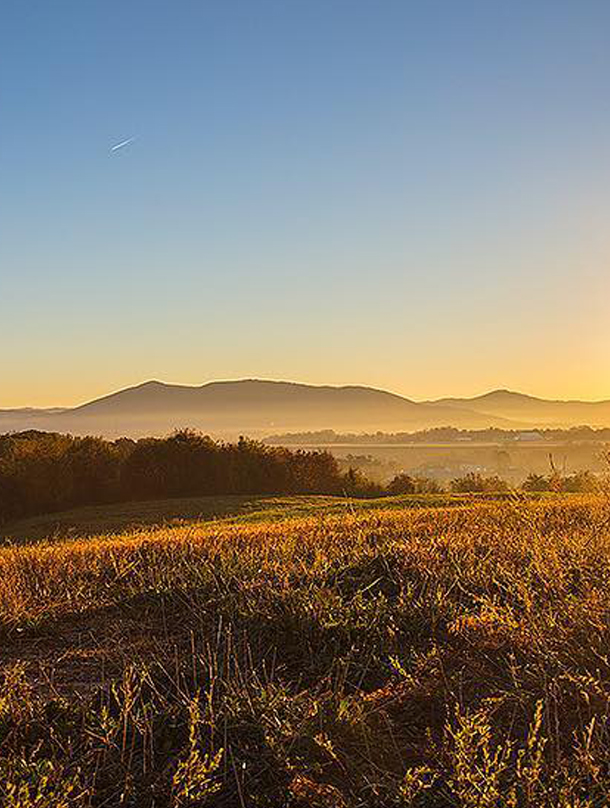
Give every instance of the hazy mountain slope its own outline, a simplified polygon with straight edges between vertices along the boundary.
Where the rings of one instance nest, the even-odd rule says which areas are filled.
[[[453,408],[417,403],[390,393],[365,387],[345,387],[315,386],[282,382],[245,380],[209,383],[197,388],[151,382],[101,398],[71,410],[48,416],[25,418],[23,428],[51,429],[79,434],[129,435],[164,434],[173,429],[188,426],[212,433],[232,436],[241,432],[253,435],[266,433],[270,430],[330,428],[357,431],[384,429],[389,430],[413,430],[449,424],[465,428],[484,427],[494,425],[510,428],[513,424],[500,417],[472,413],[463,408]]]
[[[573,400],[546,400],[507,390],[497,390],[486,394],[472,398],[447,398],[427,403],[444,410],[448,407],[461,409],[511,420],[530,425],[568,427],[577,425],[610,426],[610,401],[589,402]]]
[[[65,408],[49,408],[43,409],[31,408],[0,409],[0,433],[20,430],[26,428],[35,428],[46,429],[46,427],[39,425],[47,423],[48,419],[66,412]]]
[[[412,431],[438,426],[451,426],[467,429],[481,429],[493,426],[508,429],[579,425],[610,426],[610,402],[548,401],[508,391],[497,391],[470,399],[450,398],[427,402],[416,402],[388,392],[360,386],[330,387],[271,381],[243,380],[210,383],[197,387],[174,385],[153,381],[106,396],[70,410],[0,410],[0,432],[33,429],[111,436],[163,435],[177,428],[192,427],[217,436],[232,438],[241,433],[256,436],[272,433],[330,429],[341,432]]]

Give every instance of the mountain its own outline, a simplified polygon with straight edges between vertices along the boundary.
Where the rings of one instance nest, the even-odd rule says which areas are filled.
[[[0,432],[33,429],[74,433],[78,435],[97,434],[112,437],[123,436],[164,435],[178,428],[191,427],[219,437],[233,438],[240,434],[260,437],[272,433],[333,429],[338,432],[412,431],[439,426],[452,426],[465,429],[482,429],[492,427],[507,429],[526,429],[556,426],[566,427],[587,424],[593,426],[610,426],[610,402],[549,401],[501,389],[475,398],[448,398],[434,401],[418,402],[384,391],[362,386],[317,386],[278,381],[240,380],[207,383],[201,386],[181,386],[152,381],[108,395],[71,409],[39,410],[0,410]]]
[[[594,427],[610,427],[610,401],[547,400],[508,390],[496,390],[486,394],[471,398],[444,398],[427,404],[444,410],[448,408],[477,413],[483,416],[502,417],[527,426],[568,428],[572,426],[587,425]]]
[[[164,435],[176,428],[191,427],[219,436],[233,437],[238,434],[261,435],[279,431],[330,428],[343,431],[416,430],[433,426],[452,425],[463,428],[473,428],[495,426],[509,428],[514,425],[502,416],[474,414],[463,407],[444,407],[437,404],[418,403],[388,392],[360,386],[333,387],[260,380],[211,382],[196,388],[153,381],[112,394],[72,409],[51,413],[35,411],[5,419],[0,412],[0,431],[11,429],[37,429],[112,436]]]
[[[30,428],[28,424],[34,425],[35,423],[44,422],[48,418],[65,412],[66,410],[62,408],[47,408],[41,409],[26,407],[25,408],[5,409],[0,409],[0,433],[20,430],[24,428]]]

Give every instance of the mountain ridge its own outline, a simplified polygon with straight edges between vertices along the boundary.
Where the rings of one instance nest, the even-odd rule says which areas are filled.
[[[343,431],[365,432],[379,430],[413,431],[439,426],[453,426],[466,429],[498,428],[525,429],[587,425],[610,426],[610,401],[549,400],[506,389],[498,389],[473,397],[452,397],[423,401],[417,401],[392,392],[364,385],[314,385],[289,381],[246,378],[205,382],[201,385],[184,385],[168,383],[154,379],[105,395],[71,408],[18,408],[0,410],[0,432],[34,428],[43,430],[112,436],[163,435],[177,428],[192,427],[215,435],[232,437],[242,433],[258,436],[274,431],[328,428]]]
[[[513,419],[518,416],[518,420],[530,422],[537,426],[562,427],[585,425],[602,427],[610,425],[610,400],[589,401],[574,399],[546,399],[508,390],[496,390],[470,398],[443,398],[430,403],[434,406],[449,407],[476,411],[483,415],[507,417]]]

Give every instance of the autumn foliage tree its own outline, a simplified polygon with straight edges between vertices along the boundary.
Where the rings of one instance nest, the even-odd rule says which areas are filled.
[[[81,438],[33,431],[0,437],[0,521],[85,505],[160,498],[238,494],[342,494],[345,489],[345,480],[334,457],[326,451],[291,451],[282,447],[271,447],[243,437],[235,444],[218,442],[191,430],[181,430],[164,439],[153,438],[111,441],[93,437]]]

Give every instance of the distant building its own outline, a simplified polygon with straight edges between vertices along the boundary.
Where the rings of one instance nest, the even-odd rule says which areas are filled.
[[[514,438],[514,440],[521,441],[531,441],[529,442],[538,441],[543,441],[544,437],[541,433],[537,432],[523,432],[517,434]]]

